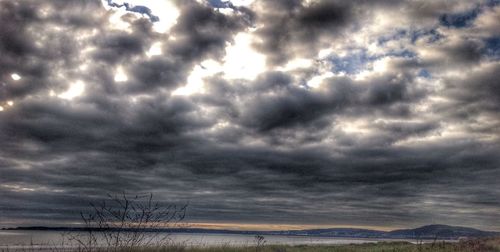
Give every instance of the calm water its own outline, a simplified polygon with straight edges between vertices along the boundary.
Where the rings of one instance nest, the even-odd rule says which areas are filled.
[[[41,248],[59,246],[63,243],[64,238],[61,232],[47,231],[0,231],[0,248],[7,248],[11,249],[29,246],[31,247],[35,246]],[[176,244],[183,244],[189,246],[215,246],[219,245],[242,246],[256,245],[255,237],[251,235],[208,234],[169,234],[169,240]],[[282,236],[265,236],[266,244],[285,244],[289,245],[310,244],[347,244],[375,242],[381,241],[376,239],[356,239],[334,238],[312,237]],[[64,241],[66,245],[70,246],[67,241]]]

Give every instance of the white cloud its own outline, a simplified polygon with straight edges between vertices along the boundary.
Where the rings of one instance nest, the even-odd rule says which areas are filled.
[[[145,6],[151,9],[153,15],[158,16],[159,20],[158,22],[154,22],[153,27],[157,32],[164,33],[168,32],[172,26],[176,24],[178,16],[180,15],[179,11],[173,3],[169,0],[128,0],[124,1],[113,1],[119,5],[125,2],[135,6],[139,5],[141,6]],[[125,30],[128,29],[128,24],[125,23],[119,18],[123,15],[127,13],[132,13],[138,16],[143,16],[138,13],[128,12],[123,8],[112,8],[117,12],[117,16],[112,18],[111,22]],[[105,0],[103,0],[103,4],[105,8],[110,9]]]

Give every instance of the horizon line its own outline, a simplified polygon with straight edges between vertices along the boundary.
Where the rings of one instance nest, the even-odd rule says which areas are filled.
[[[164,229],[195,229],[216,230],[239,231],[296,231],[316,229],[338,229],[342,228],[357,229],[362,229],[374,231],[382,231],[387,232],[404,229],[413,229],[426,226],[439,225],[455,227],[461,227],[477,229],[482,231],[491,232],[500,232],[500,229],[486,229],[477,227],[443,224],[429,224],[414,226],[408,226],[404,227],[400,226],[385,227],[379,226],[355,225],[331,225],[323,224],[319,225],[309,224],[272,224],[250,223],[222,223],[200,222],[189,222],[178,226],[165,226]],[[58,225],[44,225],[40,224],[36,225],[22,225],[15,226],[13,225],[0,227],[0,229],[31,228],[35,227],[52,228],[85,228],[79,223],[75,223],[63,225],[62,223]]]

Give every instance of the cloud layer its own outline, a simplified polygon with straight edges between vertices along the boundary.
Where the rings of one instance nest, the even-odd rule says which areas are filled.
[[[389,0],[363,1],[314,0],[310,1],[170,1],[179,17],[161,31],[162,10],[148,6],[161,22],[151,22],[149,16],[110,7],[102,1],[27,1],[2,0],[0,8],[0,225],[77,222],[79,211],[109,193],[154,193],[159,200],[173,202],[190,202],[189,222],[208,222],[349,225],[392,227],[412,226],[436,222],[474,226],[486,229],[498,229],[500,216],[500,157],[500,29],[500,5],[498,1],[393,1]]]

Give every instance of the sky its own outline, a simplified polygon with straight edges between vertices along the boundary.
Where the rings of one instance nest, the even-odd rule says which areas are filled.
[[[189,204],[186,220],[195,226],[233,228],[272,229],[349,226],[387,229],[439,223],[500,231],[500,21],[500,1],[496,0],[348,0],[161,0],[149,1],[143,0],[117,1],[81,0],[0,0],[0,227],[27,225],[67,225],[80,223],[79,212],[110,194],[151,194],[162,203]]]

